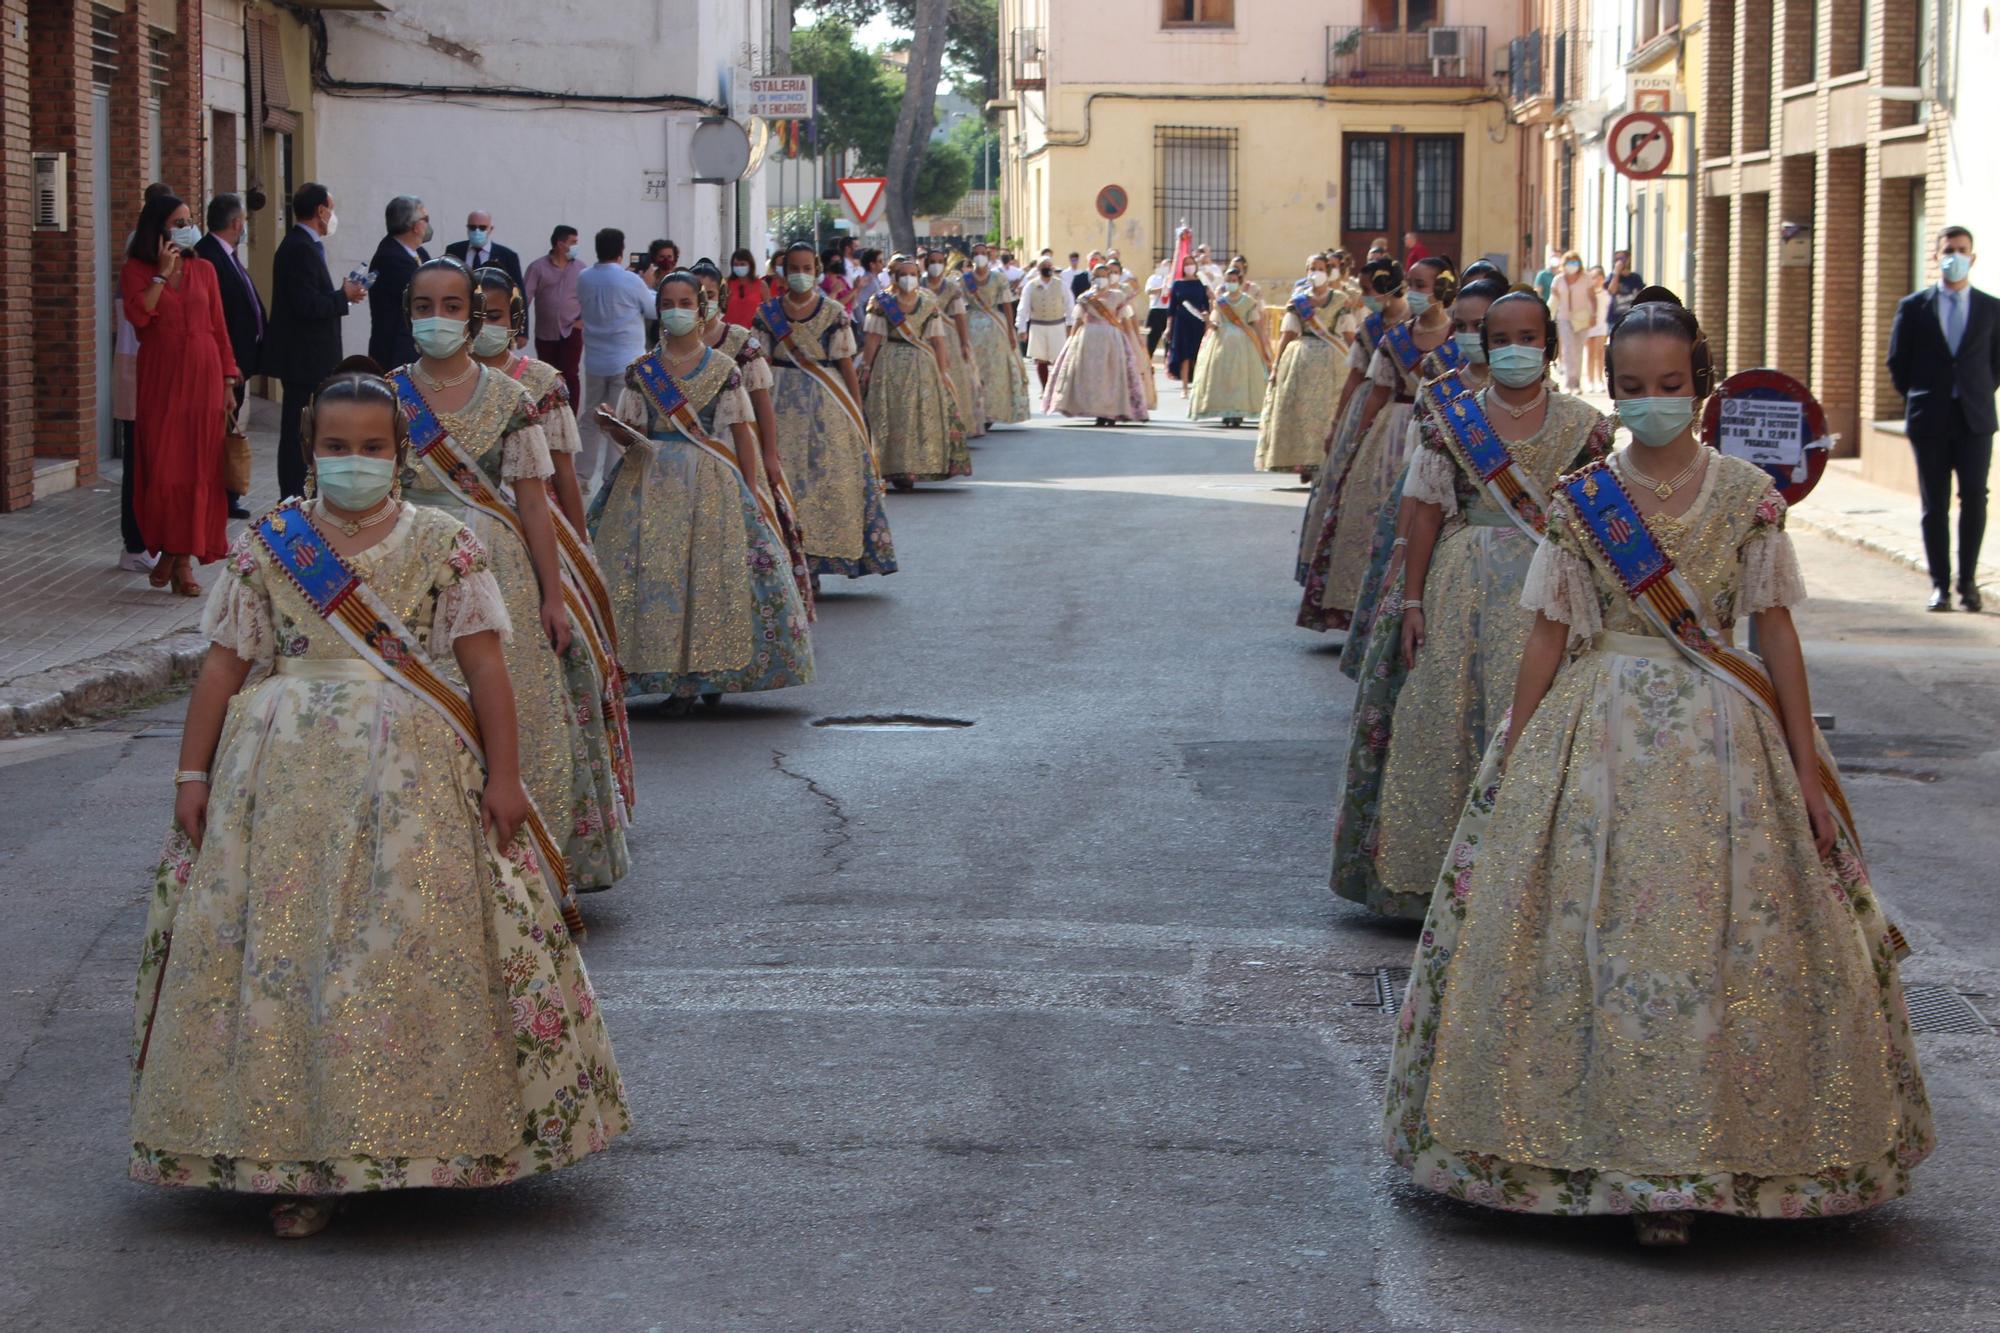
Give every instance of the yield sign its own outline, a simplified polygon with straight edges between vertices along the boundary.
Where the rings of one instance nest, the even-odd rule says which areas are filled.
[[[855,178],[839,178],[836,182],[848,212],[858,229],[865,229],[882,200],[886,189],[886,177],[859,177]]]

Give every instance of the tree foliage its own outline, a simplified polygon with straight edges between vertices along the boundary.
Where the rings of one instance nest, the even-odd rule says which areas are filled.
[[[999,48],[997,0],[952,0],[945,54],[948,71],[956,88],[980,105],[996,96]],[[794,10],[809,8],[819,23],[833,17],[857,28],[878,16],[886,16],[899,30],[912,31],[915,17],[915,0],[818,0],[810,4],[794,0]]]
[[[923,216],[937,216],[951,213],[970,190],[974,161],[954,143],[948,141],[930,145],[916,174],[914,212]]]
[[[839,18],[829,16],[793,33],[792,64],[796,72],[814,76],[817,87],[817,133],[820,152],[833,153],[856,150],[861,171],[880,172],[885,168],[902,92],[901,81],[874,55],[855,45],[853,26]]]

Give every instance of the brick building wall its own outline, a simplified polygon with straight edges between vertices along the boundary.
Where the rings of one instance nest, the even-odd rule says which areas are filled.
[[[90,5],[57,0],[29,0],[30,65],[28,91],[31,101],[30,130],[33,150],[68,153],[69,231],[38,234],[31,279],[36,423],[32,449],[34,457],[75,460],[79,484],[95,481],[98,444],[95,419],[96,370],[93,302],[95,298],[92,147],[90,129]]]

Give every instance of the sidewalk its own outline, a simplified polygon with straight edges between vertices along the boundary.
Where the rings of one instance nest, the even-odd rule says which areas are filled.
[[[115,565],[123,551],[119,523],[121,463],[108,461],[96,484],[52,496],[19,513],[0,515],[0,739],[23,731],[41,730],[128,705],[191,676],[206,649],[197,631],[205,599],[180,597],[148,585],[146,574],[120,571]],[[250,409],[254,488],[245,504],[256,513],[276,502],[276,404],[254,399]],[[219,564],[196,571],[205,589],[221,574]],[[232,540],[244,524],[230,523]]]

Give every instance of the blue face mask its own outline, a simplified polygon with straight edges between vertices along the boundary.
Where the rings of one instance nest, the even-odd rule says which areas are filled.
[[[467,321],[438,317],[426,317],[412,320],[412,337],[417,347],[426,355],[440,359],[450,356],[466,343]]]
[[[1507,387],[1526,388],[1543,378],[1546,372],[1546,357],[1542,348],[1517,344],[1492,348],[1486,358],[1494,379]]]
[[[1417,291],[1412,291],[1407,294],[1406,301],[1413,316],[1420,316],[1427,312],[1432,304],[1432,298],[1428,293]]]
[[[488,241],[489,234],[487,229],[475,227],[468,230],[468,241],[471,248],[476,249],[484,248]]]
[[[1366,309],[1373,313],[1379,313],[1383,306],[1382,298],[1372,295],[1365,295],[1362,300]]]
[[[1654,448],[1662,447],[1680,437],[1688,429],[1693,417],[1694,399],[1690,396],[1620,398],[1616,404],[1618,416],[1638,445]]]
[[[1949,252],[1940,258],[1940,271],[1946,281],[1955,283],[1962,281],[1968,276],[1972,261],[1969,255],[1959,252]]]
[[[1453,334],[1453,340],[1460,353],[1472,364],[1486,364],[1487,358],[1481,343],[1481,335],[1476,332],[1458,332]]]
[[[371,510],[391,491],[395,476],[394,459],[353,455],[340,455],[315,459],[315,490],[338,508],[354,513]]]
[[[695,329],[699,317],[695,310],[683,307],[668,308],[660,312],[660,325],[663,333],[675,336],[684,336]]]

